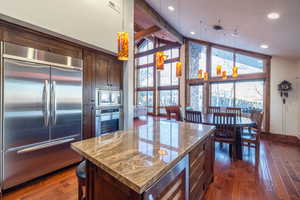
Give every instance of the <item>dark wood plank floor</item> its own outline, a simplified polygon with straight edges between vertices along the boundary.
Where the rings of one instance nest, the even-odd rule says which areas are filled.
[[[216,148],[215,177],[214,183],[210,185],[209,190],[204,200],[300,200],[300,147],[286,144],[272,142],[263,140],[261,145],[260,162],[260,167],[256,170],[254,166],[255,155],[253,150],[244,149],[244,160],[233,162],[228,158],[228,148],[225,144],[222,149],[217,143]],[[42,178],[41,178],[23,186],[7,192],[3,196],[3,200],[77,200],[77,183],[74,166],[53,174]],[[134,125],[141,126],[147,122],[140,120],[136,120]],[[147,119],[152,121],[152,118]]]

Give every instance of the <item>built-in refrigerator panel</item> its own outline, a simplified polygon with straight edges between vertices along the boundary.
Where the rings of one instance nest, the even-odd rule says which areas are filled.
[[[3,77],[4,81],[3,90],[3,127],[4,151],[8,151],[9,149],[37,143],[45,142],[49,140],[49,130],[50,108],[50,67],[46,65],[37,64],[9,59],[4,59],[3,64]]]
[[[81,157],[76,152],[71,149],[70,144],[82,138],[81,128],[82,86],[82,60],[35,49],[21,46],[10,43],[1,43],[1,80],[0,84],[2,105],[1,116],[2,127],[1,138],[4,141],[1,149],[1,172],[0,189],[7,189],[17,185],[80,161]]]
[[[51,111],[51,139],[65,138],[71,136],[79,136],[81,133],[82,109],[82,73],[80,69],[71,69],[55,67],[51,67],[51,100],[52,104]]]

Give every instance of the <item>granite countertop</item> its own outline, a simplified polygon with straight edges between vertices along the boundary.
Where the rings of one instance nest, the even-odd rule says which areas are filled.
[[[190,151],[213,131],[215,127],[199,124],[161,120],[159,121],[152,121],[145,125],[140,126],[134,129],[123,131],[119,131],[108,135],[92,138],[71,144],[72,148],[84,157],[138,193],[142,193],[168,171]]]

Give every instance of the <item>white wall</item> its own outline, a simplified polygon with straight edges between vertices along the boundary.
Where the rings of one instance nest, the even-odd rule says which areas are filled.
[[[300,90],[299,83],[300,83],[298,78],[300,74],[300,62],[299,64],[295,61],[288,60],[278,57],[273,57],[271,61],[271,88],[270,123],[270,132],[275,133],[287,135],[298,135],[300,128],[299,124],[300,120],[299,121],[300,113],[299,115],[300,108],[299,95]],[[279,92],[277,88],[278,85],[282,80],[286,80],[292,83],[293,89],[289,94],[289,96],[286,100],[286,104],[282,104],[282,99]]]
[[[2,19],[7,19],[6,16],[14,18],[33,25],[43,29],[51,31],[71,38],[91,45],[93,47],[97,47],[111,53],[116,53],[117,49],[116,36],[117,32],[122,31],[122,5],[121,7],[122,0],[112,0],[110,1],[115,2],[119,10],[119,13],[108,6],[108,0],[2,0],[0,8],[0,14]]]

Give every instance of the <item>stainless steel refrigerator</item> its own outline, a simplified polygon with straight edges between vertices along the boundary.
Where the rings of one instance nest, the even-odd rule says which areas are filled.
[[[70,143],[81,139],[82,133],[82,60],[17,45],[3,42],[1,45],[1,136],[2,142],[1,163],[1,186],[3,190],[22,183],[79,161],[81,158],[70,147]]]

